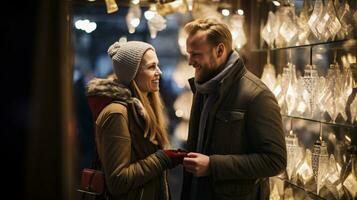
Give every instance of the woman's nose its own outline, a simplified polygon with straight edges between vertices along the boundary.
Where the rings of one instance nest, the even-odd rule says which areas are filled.
[[[159,67],[157,67],[156,72],[157,75],[161,75],[162,73],[162,72]]]

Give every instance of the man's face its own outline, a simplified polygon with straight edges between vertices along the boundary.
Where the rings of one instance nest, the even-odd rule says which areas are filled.
[[[207,81],[214,77],[218,73],[218,69],[219,65],[216,50],[217,49],[206,42],[206,35],[203,31],[199,31],[193,35],[190,35],[187,39],[186,43],[187,51],[189,55],[189,65],[192,65],[195,69],[195,81],[202,83]]]

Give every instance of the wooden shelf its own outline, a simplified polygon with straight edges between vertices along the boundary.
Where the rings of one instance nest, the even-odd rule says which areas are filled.
[[[350,40],[357,40],[357,38],[346,38],[348,39],[336,40],[328,41],[324,42],[320,42],[309,44],[300,45],[292,46],[283,47],[267,49],[254,49],[250,51],[252,52],[265,52],[269,50],[272,51],[284,50],[296,48],[311,47],[319,45],[335,44],[340,43],[346,42]]]
[[[325,124],[333,126],[343,127],[350,128],[350,129],[357,128],[357,125],[355,124],[339,123],[334,122],[330,122],[318,120],[302,117],[286,115],[282,115],[283,117],[287,117],[289,118],[305,120],[313,122]]]

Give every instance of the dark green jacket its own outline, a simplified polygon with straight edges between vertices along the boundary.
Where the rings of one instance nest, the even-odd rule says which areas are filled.
[[[250,199],[258,200],[269,199],[269,182],[268,177],[276,175],[282,172],[286,166],[286,149],[280,111],[277,101],[271,91],[263,84],[261,80],[247,70],[239,58],[231,72],[220,82],[218,92],[218,98],[209,111],[203,146],[203,154],[209,155],[210,159],[210,176],[198,179],[197,199],[203,199],[207,200],[211,199],[220,200],[237,199],[241,200]],[[191,87],[194,93],[194,96],[190,120],[187,147],[188,151],[195,151],[198,134],[199,121],[201,110],[203,103],[203,95],[195,91],[193,81],[191,78]],[[188,200],[191,192],[191,182],[192,174],[184,171],[184,177],[181,199]]]

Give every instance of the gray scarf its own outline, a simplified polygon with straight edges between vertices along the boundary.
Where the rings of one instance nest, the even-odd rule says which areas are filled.
[[[214,77],[206,82],[201,84],[195,81],[195,84],[197,92],[204,94],[204,103],[201,114],[200,118],[198,139],[196,149],[197,153],[202,151],[203,141],[208,114],[209,111],[217,97],[217,91],[219,82],[233,69],[234,64],[239,57],[239,54],[235,51],[233,51],[229,57],[229,58],[222,71]]]
[[[233,51],[229,57],[227,62],[224,67],[224,68],[221,72],[211,79],[203,83],[197,83],[199,82],[195,81],[195,86],[197,91],[202,94],[210,94],[216,91],[218,84],[225,76],[230,70],[233,66],[233,65],[239,57],[239,54],[235,51]]]
[[[224,68],[221,72],[211,79],[201,84],[195,81],[196,91],[204,95],[204,103],[200,117],[199,126],[198,137],[197,141],[196,152],[202,153],[203,149],[203,142],[208,115],[211,108],[217,98],[217,91],[219,82],[222,81],[225,76],[229,74],[229,73],[234,67],[234,63],[239,59],[239,55],[237,52],[233,51],[229,57],[227,62],[224,67]],[[197,199],[196,194],[197,196],[197,191],[198,177],[192,177],[190,199],[193,200]]]

